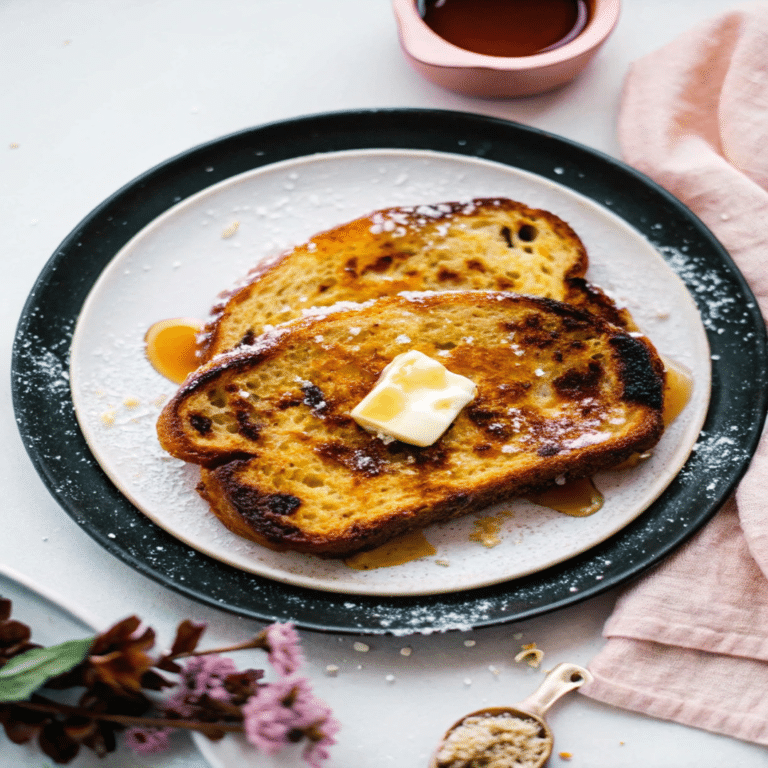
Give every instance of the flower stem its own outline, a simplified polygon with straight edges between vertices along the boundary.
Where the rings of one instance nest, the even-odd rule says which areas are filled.
[[[128,725],[164,728],[169,727],[200,731],[204,733],[210,731],[217,733],[240,733],[245,732],[242,724],[229,722],[219,723],[210,723],[177,719],[159,718],[101,713],[93,712],[92,710],[55,703],[42,703],[26,701],[12,703],[13,705],[34,711],[83,717],[88,719],[112,722]]]
[[[176,654],[171,658],[175,659],[225,653],[258,648],[268,650],[268,646],[266,642],[266,633],[262,632],[248,641],[218,648],[203,650],[195,650]]]

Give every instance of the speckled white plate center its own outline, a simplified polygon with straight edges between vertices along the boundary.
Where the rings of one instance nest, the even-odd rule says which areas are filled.
[[[643,236],[604,206],[539,176],[500,164],[466,156],[415,150],[363,150],[313,155],[268,166],[223,181],[181,202],[146,227],[118,252],[93,287],[80,315],[71,348],[71,388],[78,421],[97,461],[123,494],[151,520],[193,548],[243,570],[283,582],[331,592],[394,596],[444,593],[492,584],[531,574],[571,558],[610,537],[642,513],[664,490],[688,458],[707,413],[710,383],[709,346],[699,314],[684,284]],[[156,373],[145,358],[143,338],[148,328],[158,320],[182,316],[206,319],[218,293],[232,285],[262,258],[272,256],[316,233],[382,207],[502,195],[554,212],[574,228],[586,245],[590,261],[587,277],[627,307],[661,354],[687,366],[693,372],[694,394],[682,414],[668,429],[650,459],[635,469],[599,474],[594,480],[606,499],[602,510],[588,518],[573,518],[518,500],[424,531],[437,553],[397,566],[359,572],[341,563],[292,553],[276,553],[232,535],[216,520],[195,490],[199,469],[167,456],[159,446],[154,427],[161,408],[177,387]],[[491,548],[471,538],[481,518],[496,517],[499,542]]]

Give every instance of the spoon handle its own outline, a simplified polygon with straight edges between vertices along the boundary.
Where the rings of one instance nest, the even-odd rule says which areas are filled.
[[[525,699],[516,705],[518,709],[528,712],[537,716],[542,717],[551,706],[565,694],[578,688],[586,682],[592,680],[592,675],[584,668],[572,663],[560,663],[549,672],[538,689]]]

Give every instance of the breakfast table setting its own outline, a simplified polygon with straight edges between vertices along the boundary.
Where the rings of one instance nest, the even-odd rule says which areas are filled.
[[[763,436],[768,400],[768,119],[768,3],[719,0],[512,0],[218,1],[6,0],[0,4],[3,76],[0,159],[3,247],[3,530],[0,552],[0,767],[55,765],[181,768],[568,766],[590,768],[768,765],[768,437]],[[175,377],[158,363],[160,332],[199,331],[251,271],[300,245],[310,255],[322,232],[371,214],[369,233],[386,237],[412,215],[428,220],[507,198],[556,215],[582,239],[589,264],[585,278],[634,319],[625,344],[649,338],[669,371],[683,371],[679,408],[643,459],[596,473],[600,508],[564,514],[537,497],[509,498],[433,524],[387,550],[342,559],[262,546],[223,526],[207,508],[224,468],[171,456],[157,421],[197,361]],[[522,728],[506,761],[487,762],[493,744],[466,758],[440,751],[468,713]],[[327,406],[298,363],[297,382],[315,416]],[[303,308],[307,327],[333,328],[334,319]],[[255,402],[264,394],[237,386],[226,396]],[[260,352],[282,337],[277,334],[246,342]],[[272,463],[290,462],[296,446],[282,445]],[[193,425],[204,438],[212,423],[202,415]],[[515,235],[530,251],[531,227]],[[273,511],[288,518],[285,493]],[[363,490],[354,505],[376,507]]]

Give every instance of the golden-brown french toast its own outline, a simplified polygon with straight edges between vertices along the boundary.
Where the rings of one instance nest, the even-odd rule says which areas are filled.
[[[274,260],[266,261],[252,271],[244,285],[223,295],[201,335],[200,356],[202,363],[223,352],[251,342],[268,326],[299,318],[305,308],[331,306],[341,301],[359,302],[404,291],[445,290],[502,290],[565,301],[625,327],[631,327],[630,316],[584,279],[589,260],[582,242],[570,226],[555,215],[506,198],[488,198],[469,201],[383,209],[317,235]]]
[[[163,410],[157,426],[160,443],[171,455],[203,466],[199,491],[222,522],[235,533],[268,546],[339,558],[378,545],[399,534],[460,515],[567,478],[590,476],[656,444],[662,433],[664,365],[649,341],[561,302],[500,292],[420,292],[370,301],[360,307],[302,318],[265,334],[254,345],[225,354],[194,372]],[[360,427],[349,414],[374,386],[383,368],[400,353],[415,349],[476,384],[476,394],[437,441],[425,448],[385,439]]]

